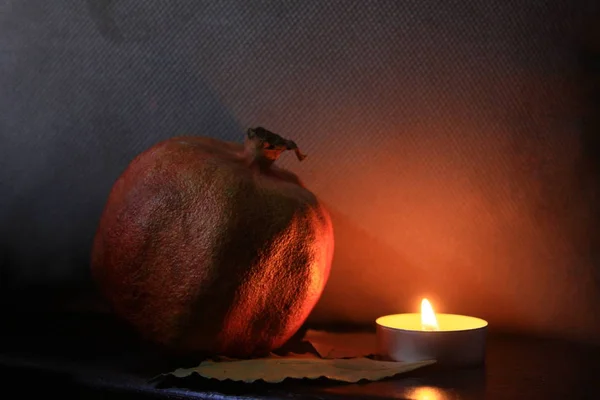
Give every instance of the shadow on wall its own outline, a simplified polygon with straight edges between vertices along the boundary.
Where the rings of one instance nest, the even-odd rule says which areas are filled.
[[[592,260],[596,266],[595,280],[600,288],[600,223],[596,223],[600,220],[600,185],[598,184],[600,175],[600,26],[596,22],[600,17],[600,4],[596,3],[596,7],[588,23],[583,25],[578,43],[578,54],[580,70],[580,87],[582,88],[581,97],[586,106],[582,111],[582,138],[583,156],[581,161],[582,179],[590,202],[593,206],[593,211],[590,218],[592,222],[596,222],[587,233],[587,242]]]
[[[129,33],[116,40],[108,35],[100,35],[83,2],[75,7],[59,7],[54,4],[30,0],[16,3],[0,23],[0,46],[6,59],[0,75],[2,114],[0,120],[1,144],[0,197],[0,293],[12,307],[39,307],[55,298],[68,298],[73,292],[90,290],[89,255],[93,235],[111,186],[130,161],[139,153],[162,139],[183,134],[211,135],[228,140],[238,140],[243,131],[229,110],[200,76],[196,60],[178,53],[178,49],[142,34],[136,36]]]

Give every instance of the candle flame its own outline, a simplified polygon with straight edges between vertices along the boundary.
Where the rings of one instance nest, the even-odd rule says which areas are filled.
[[[427,331],[438,331],[439,327],[435,313],[429,301],[425,297],[421,303],[421,320],[422,330]]]

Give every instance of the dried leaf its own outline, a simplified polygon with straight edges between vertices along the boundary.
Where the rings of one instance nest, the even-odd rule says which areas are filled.
[[[169,374],[181,378],[197,373],[203,377],[221,380],[231,380],[249,383],[261,380],[271,383],[278,383],[287,378],[301,379],[306,378],[311,379],[326,378],[332,380],[353,383],[363,380],[374,381],[411,371],[434,363],[436,361],[427,361],[410,363],[402,362],[379,361],[366,358],[340,359],[324,359],[311,355],[300,355],[295,354],[282,357],[274,356],[259,359],[228,361],[207,361],[194,368],[176,370]]]
[[[315,330],[308,330],[304,335],[303,340],[309,342],[321,357],[330,359],[360,357],[371,355],[376,353],[376,335],[372,333],[337,333]]]

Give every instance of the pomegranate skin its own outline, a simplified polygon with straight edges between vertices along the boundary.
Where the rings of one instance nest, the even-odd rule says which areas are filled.
[[[295,175],[272,165],[279,154],[268,141],[249,136],[244,145],[203,137],[177,137],[161,142],[137,156],[114,184],[102,214],[94,240],[91,261],[92,275],[115,314],[129,323],[146,339],[176,351],[243,357],[263,355],[281,346],[300,328],[319,299],[328,278],[333,254],[334,236],[329,214],[312,193],[304,187]]]

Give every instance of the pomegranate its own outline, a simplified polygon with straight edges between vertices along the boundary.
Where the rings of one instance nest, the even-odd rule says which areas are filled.
[[[101,292],[116,315],[128,322],[146,339],[176,351],[197,352],[235,357],[259,356],[280,347],[301,327],[318,300],[328,279],[333,252],[333,230],[328,212],[314,195],[302,185],[296,175],[272,165],[283,151],[294,150],[299,160],[305,158],[294,142],[260,127],[248,130],[244,145],[205,137],[175,137],[159,143],[137,156],[114,184],[102,214],[93,244],[91,266],[93,276]]]

